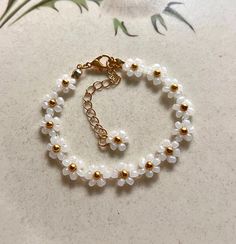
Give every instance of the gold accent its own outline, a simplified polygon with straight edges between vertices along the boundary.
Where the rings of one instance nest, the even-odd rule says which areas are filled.
[[[71,76],[73,78],[77,80],[79,79],[82,74],[82,70],[80,68],[76,68],[78,69],[74,70]]]
[[[55,107],[57,103],[55,99],[51,99],[51,101],[50,99],[48,103],[50,107]]]
[[[115,136],[113,140],[116,144],[121,144],[122,143],[122,139],[118,136]]]
[[[125,62],[120,59],[111,57],[107,55],[102,55],[98,57],[91,62],[87,62],[87,63],[82,65],[80,64],[77,65],[77,68],[82,69],[94,68],[99,71],[101,72],[106,71],[110,70],[109,69],[113,70],[117,69],[121,69],[123,64]]]
[[[95,81],[92,85],[88,87],[83,98],[83,106],[89,122],[94,132],[98,139],[98,143],[99,147],[103,148],[108,145],[107,140],[108,135],[107,131],[101,124],[93,107],[92,100],[93,94],[106,88],[114,87],[118,85],[122,78],[118,75],[117,70],[121,70],[124,63],[125,62],[120,59],[108,56],[109,55],[101,55],[92,61],[84,64],[78,64],[76,68],[81,70],[86,69],[91,69],[98,72],[103,72],[107,75],[107,79],[100,81]]]
[[[172,155],[173,153],[173,148],[171,147],[166,147],[165,152],[166,155]]]
[[[77,169],[77,165],[75,163],[71,163],[68,167],[71,172],[75,172]]]
[[[61,146],[57,144],[55,144],[55,146],[54,144],[52,148],[53,152],[57,153],[60,152],[61,148]]]
[[[48,121],[47,123],[46,121],[46,128],[51,129],[53,128],[54,123],[52,121]]]
[[[180,134],[183,135],[187,135],[188,133],[188,129],[186,127],[182,127],[180,130]]]
[[[123,179],[127,179],[129,176],[129,172],[128,171],[124,169],[125,170],[120,171],[119,173],[119,177]]]
[[[100,180],[98,179],[102,178],[102,173],[99,171],[95,171],[93,175],[93,178],[97,180]]]
[[[138,69],[138,65],[136,64],[132,64],[131,66],[131,70],[136,71]]]
[[[184,112],[186,112],[188,109],[188,105],[186,104],[181,104],[180,106],[180,110]]]
[[[157,78],[161,76],[161,71],[159,70],[154,70],[153,74],[155,78],[156,77]]]
[[[62,84],[64,87],[68,87],[69,85],[69,81],[67,80],[62,80]]]
[[[149,162],[146,162],[145,167],[147,170],[152,170],[154,166],[152,162],[151,161],[147,161]]]
[[[170,88],[172,92],[176,92],[178,89],[178,84],[174,83],[173,83]]]

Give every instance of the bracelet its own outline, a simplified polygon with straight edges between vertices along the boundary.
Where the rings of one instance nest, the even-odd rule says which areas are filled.
[[[45,111],[45,115],[40,125],[42,134],[48,134],[51,142],[46,145],[49,152],[49,158],[56,159],[62,164],[62,173],[66,176],[68,175],[71,180],[75,180],[79,178],[84,181],[87,181],[89,186],[96,186],[103,187],[106,183],[106,181],[115,180],[118,186],[133,185],[135,180],[145,176],[149,178],[160,172],[160,166],[163,161],[172,164],[176,163],[180,153],[179,145],[183,140],[188,142],[192,141],[194,128],[191,122],[191,118],[194,112],[192,104],[183,94],[183,88],[179,81],[168,77],[166,68],[157,64],[148,67],[139,59],[127,59],[125,62],[120,59],[111,57],[107,55],[101,55],[92,61],[84,64],[78,64],[72,75],[64,75],[58,80],[55,89],[43,99],[42,107]],[[129,138],[124,130],[114,131],[108,132],[101,124],[93,107],[92,98],[95,93],[104,89],[115,87],[120,83],[121,77],[118,72],[125,72],[128,77],[136,77],[138,80],[144,77],[149,81],[153,82],[153,85],[158,86],[162,85],[162,91],[167,94],[168,98],[173,99],[174,103],[173,108],[178,119],[172,132],[172,138],[163,140],[158,147],[156,152],[143,157],[137,165],[129,163],[120,162],[111,167],[103,165],[85,165],[83,161],[74,156],[68,156],[68,147],[65,141],[60,135],[61,121],[59,117],[54,115],[62,112],[64,105],[63,95],[76,89],[76,84],[79,80],[81,76],[87,70],[91,70],[104,73],[108,78],[101,81],[97,81],[87,88],[83,98],[83,105],[85,113],[93,131],[98,140],[98,146],[103,149],[112,150],[118,150],[122,153],[126,150],[129,143]]]

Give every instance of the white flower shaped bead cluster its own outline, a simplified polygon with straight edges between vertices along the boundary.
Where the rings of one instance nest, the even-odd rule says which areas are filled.
[[[112,173],[112,176],[110,176],[114,179],[117,179],[117,185],[120,186],[120,187],[126,185],[124,184],[133,185],[134,183],[134,178],[138,177],[138,172],[134,165],[132,164],[128,164],[121,162],[116,165]]]
[[[183,93],[183,88],[181,84],[180,84],[178,80],[174,79],[173,80],[171,79],[166,79],[164,85],[163,90],[162,88],[163,92],[168,93],[168,98],[172,98],[174,97],[176,98]]]
[[[159,157],[161,161],[163,161],[167,160],[168,163],[176,163],[177,159],[180,155],[179,143],[175,141],[171,141],[167,139],[165,139],[160,145],[157,150],[158,154],[159,152]]]
[[[60,126],[61,122],[59,118],[58,117],[54,117],[50,114],[46,114],[44,118],[41,122],[41,132],[44,134],[49,134],[51,136],[56,136],[60,129]]]
[[[77,159],[75,156],[72,156],[68,158],[63,160],[62,163],[64,167],[62,170],[63,175],[69,175],[69,176],[71,180],[75,180],[79,177],[77,176],[84,177],[84,171],[83,173],[84,165],[82,161]]]
[[[97,186],[101,187],[105,186],[106,182],[106,180],[110,178],[110,171],[103,165],[95,166],[97,165],[91,165],[88,170],[86,174],[85,175],[85,179],[88,180],[88,184],[89,186],[93,186],[97,185]]]
[[[167,77],[167,71],[166,67],[160,66],[162,65],[156,64],[152,65],[151,67],[145,66],[142,60],[135,58],[137,59],[127,59],[124,63],[122,68],[126,73],[128,77],[135,76],[139,79],[142,75],[146,75],[148,81],[153,81],[154,86],[155,85],[159,85],[163,83],[163,89],[162,87],[163,92],[168,93],[168,97],[171,98],[176,98],[182,94],[183,92],[183,88],[179,81],[175,79],[171,79]]]
[[[71,90],[75,90],[76,88],[75,83],[76,85],[76,80],[70,77],[70,76],[66,74],[61,77],[63,78],[58,79],[57,82],[56,90],[57,92],[62,91],[63,93],[67,93]]]
[[[121,130],[117,131],[112,131],[108,136],[106,141],[109,145],[111,149],[113,151],[117,149],[120,151],[122,151],[126,150],[129,139],[125,131]]]
[[[182,141],[190,142],[193,138],[194,128],[191,121],[194,111],[192,103],[187,99],[183,93],[183,87],[178,80],[168,77],[166,67],[157,64],[146,66],[141,59],[128,59],[123,63],[122,68],[128,77],[134,77],[138,78],[145,77],[147,81],[152,81],[154,85],[158,85],[162,86],[162,91],[167,94],[168,98],[172,99],[174,103],[172,107],[179,121],[175,122],[175,126],[172,131],[172,140],[166,139],[158,146],[156,154],[149,154],[136,164],[120,162],[112,166],[106,166],[102,164],[94,165],[86,165],[75,156],[68,156],[68,147],[64,140],[60,135],[61,127],[61,119],[53,114],[62,112],[64,104],[64,100],[62,96],[76,88],[76,83],[82,73],[78,65],[78,75],[73,78],[68,75],[64,75],[57,81],[57,85],[53,92],[46,96],[42,104],[45,114],[40,125],[41,132],[49,136],[51,142],[47,144],[47,148],[50,158],[61,161],[63,175],[74,181],[78,179],[87,182],[90,187],[98,186],[99,187],[104,187],[108,181],[115,181],[117,186],[121,187],[127,185],[133,186],[134,182],[143,176],[150,178],[160,173],[162,163],[167,162],[171,164],[175,164],[180,155],[180,145]],[[105,142],[111,150],[125,151],[129,143],[129,139],[125,131],[121,130],[117,130],[109,133]]]
[[[65,152],[66,154],[68,150],[68,147],[65,142],[64,139],[58,136],[54,136],[50,138],[50,144],[49,142],[47,148],[49,152],[49,157],[53,158],[51,159],[56,159],[63,160],[65,156]]]
[[[46,110],[48,114],[53,114],[54,111],[58,113],[60,113],[61,112],[64,105],[64,99],[62,97],[58,97],[57,91],[56,93],[55,91],[48,95],[47,94],[42,104],[42,108]]]
[[[193,107],[191,102],[183,96],[181,96],[177,98],[176,102],[173,106],[173,108],[176,112],[176,117],[179,118],[187,119],[193,115],[194,111]]]
[[[173,130],[172,135],[176,135],[175,141],[180,142],[183,140],[188,141],[188,142],[192,140],[193,136],[193,134],[194,128],[189,120],[184,120],[181,122],[176,122],[175,125],[176,128]]]
[[[139,170],[140,175],[142,175],[144,174],[149,178],[153,177],[154,173],[159,173],[160,171],[160,166],[161,160],[153,155],[154,154],[150,154],[148,155],[140,161],[139,165],[140,169]]]
[[[127,60],[123,65],[123,70],[127,72],[127,76],[131,77],[133,76],[138,77],[138,78],[142,76],[144,69],[143,61],[141,59],[137,58],[135,59],[127,59]]]
[[[148,80],[153,82],[153,85],[160,85],[163,81],[164,83],[166,76],[167,78],[167,71],[166,67],[162,67],[158,64],[154,64],[152,67],[148,68],[147,67],[146,75],[147,73],[147,78]]]

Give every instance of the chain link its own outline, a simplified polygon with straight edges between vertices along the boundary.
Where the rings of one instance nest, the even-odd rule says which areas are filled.
[[[94,68],[101,72],[105,72],[108,78],[104,80],[95,82],[90,86],[86,90],[85,94],[83,98],[83,105],[85,113],[92,128],[95,134],[98,139],[98,145],[103,148],[107,146],[106,140],[108,136],[107,130],[102,126],[93,107],[92,100],[93,95],[98,91],[109,88],[117,86],[121,81],[121,77],[117,74],[116,70],[121,68],[123,61],[119,59],[115,59],[106,55],[102,55],[95,59],[94,61],[83,64],[78,64],[76,68],[83,69],[87,69]],[[102,63],[100,59],[107,58],[107,60],[105,64]]]

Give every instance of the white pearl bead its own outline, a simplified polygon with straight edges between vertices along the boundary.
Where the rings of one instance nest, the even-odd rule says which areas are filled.
[[[119,144],[119,150],[121,151],[125,151],[126,149],[126,145],[125,144],[121,144],[120,146]]]
[[[103,187],[106,183],[107,182],[103,179],[99,179],[97,182],[97,184],[99,187]]]
[[[129,185],[133,185],[134,184],[134,180],[130,177],[129,176],[126,180],[126,181]]]
[[[120,179],[117,181],[117,185],[121,187],[124,186],[125,182],[125,180],[124,179]]]
[[[149,178],[153,177],[154,173],[160,173],[160,161],[166,161],[173,164],[177,162],[177,159],[180,155],[179,143],[183,141],[192,141],[194,129],[191,123],[191,117],[194,111],[191,102],[183,94],[183,88],[177,79],[171,79],[167,77],[167,69],[157,64],[150,67],[144,65],[142,60],[136,58],[127,60],[122,67],[128,76],[138,78],[145,74],[147,79],[153,82],[154,85],[163,84],[162,90],[166,93],[169,98],[173,98],[175,101],[172,107],[175,112],[176,116],[181,121],[175,122],[175,127],[172,132],[175,137],[174,141],[166,140],[158,147],[157,155],[151,154],[141,160],[138,165],[123,163],[118,164],[113,168],[108,168],[103,165],[91,165],[87,170],[84,166],[82,162],[75,157],[67,157],[68,147],[59,135],[61,127],[61,122],[58,117],[54,117],[54,112],[58,113],[62,112],[64,104],[64,99],[60,95],[76,88],[76,80],[65,74],[65,79],[68,79],[70,85],[62,87],[62,81],[64,78],[57,81],[57,89],[47,95],[42,103],[42,108],[45,109],[46,113],[40,124],[42,133],[49,135],[50,141],[47,145],[47,149],[50,157],[53,159],[59,159],[63,164],[62,174],[67,175],[72,180],[76,180],[78,176],[85,181],[87,180],[89,186],[97,186],[102,187],[106,185],[106,180],[116,179],[118,186],[133,185],[136,177],[144,175]],[[106,140],[112,150],[125,151],[129,142],[129,138],[124,130],[118,130],[110,133]],[[68,168],[72,162],[77,164],[77,171],[73,172]],[[94,179],[93,174],[96,170],[100,170],[102,178]],[[127,170],[129,173],[127,178],[120,177],[121,170]],[[153,169],[147,169],[145,166],[147,161],[151,161],[153,165]],[[50,107],[49,101],[54,98],[56,102],[54,107]],[[52,150],[57,143],[60,147],[59,153]],[[155,69],[159,69],[162,73],[157,77],[155,76],[154,71]],[[53,124],[52,128],[47,128],[46,122],[51,121]],[[186,126],[187,134],[181,133],[180,129]],[[165,148],[170,147],[174,150],[170,154]],[[177,89],[173,89],[172,84],[176,83],[178,85]],[[186,105],[187,109],[183,109],[182,104]],[[138,65],[132,67],[132,64]]]
[[[151,171],[147,171],[146,174],[147,177],[149,178],[153,177],[153,172]]]

